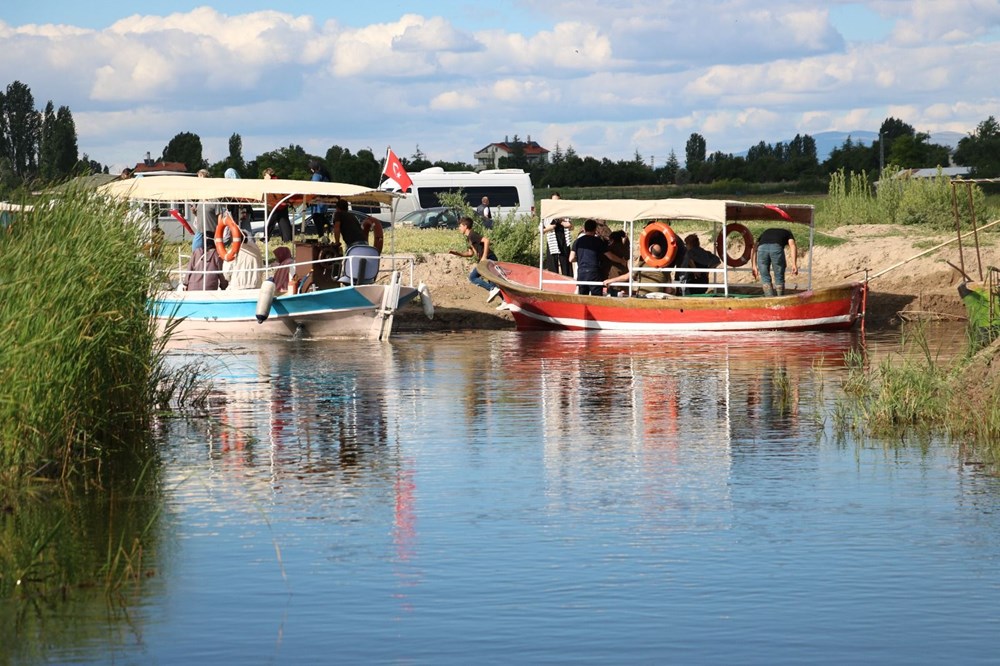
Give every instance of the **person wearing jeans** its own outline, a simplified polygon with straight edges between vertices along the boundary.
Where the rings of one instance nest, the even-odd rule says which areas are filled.
[[[760,277],[765,296],[784,295],[786,263],[785,248],[790,248],[790,257],[791,271],[794,276],[798,274],[796,250],[796,246],[793,234],[789,230],[778,228],[769,228],[760,235],[751,254],[751,265],[754,278]],[[772,286],[772,270],[773,272],[773,289]]]
[[[497,257],[490,248],[490,239],[473,230],[473,221],[468,217],[464,216],[459,219],[459,230],[466,238],[469,246],[467,250],[461,252],[454,250],[450,250],[451,255],[463,257],[473,257],[477,264],[481,261],[488,259],[496,261]],[[491,283],[481,277],[477,267],[473,267],[469,275],[470,282],[488,291],[487,303],[492,301],[501,291]]]

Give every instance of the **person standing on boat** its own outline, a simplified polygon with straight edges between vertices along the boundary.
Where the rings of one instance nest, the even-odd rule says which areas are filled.
[[[341,199],[336,202],[336,211],[333,217],[333,230],[334,244],[339,246],[342,237],[345,246],[348,248],[353,245],[360,243],[366,243],[367,237],[356,217],[350,214],[347,200]]]
[[[473,230],[473,222],[468,216],[462,216],[459,220],[458,229],[466,238],[469,246],[467,250],[461,252],[454,250],[448,251],[452,255],[462,257],[474,257],[477,264],[481,261],[488,259],[496,261],[497,257],[490,248],[490,239]],[[496,296],[500,294],[500,290],[491,283],[481,277],[476,265],[469,274],[470,282],[488,291],[487,303],[491,302]]]
[[[547,250],[545,261],[545,269],[554,273],[560,273],[569,277],[573,276],[572,268],[569,258],[570,247],[572,243],[572,222],[567,218],[550,218],[541,222],[540,230],[545,239]],[[555,200],[561,198],[557,192],[550,197]]]
[[[315,204],[310,206],[310,212],[318,235],[322,236],[327,234],[330,224],[330,218],[327,206],[323,204]],[[330,182],[330,176],[325,167],[318,159],[314,158],[309,160],[309,168],[311,172],[311,181]]]
[[[603,295],[603,277],[601,271],[601,258],[605,257],[613,262],[619,262],[619,258],[612,254],[605,239],[597,235],[598,222],[593,219],[587,219],[584,225],[584,231],[572,245],[569,258],[570,262],[577,264],[577,281],[582,282],[594,282],[598,284],[578,284],[578,293],[582,295]]]
[[[790,248],[790,255],[791,271],[794,276],[798,274],[795,238],[790,230],[779,228],[769,228],[760,235],[751,253],[750,261],[754,278],[760,276],[763,290],[765,296],[784,295],[786,263],[785,248]],[[773,290],[772,287],[772,269],[773,271]]]
[[[287,202],[282,202],[283,197],[279,194],[276,194],[267,196],[267,204],[270,215],[269,221],[267,226],[266,235],[269,239],[274,236],[275,225],[283,242],[290,242],[293,238],[293,231],[288,212],[288,207]],[[267,180],[277,179],[277,175],[273,168],[266,168],[263,173],[263,178]]]

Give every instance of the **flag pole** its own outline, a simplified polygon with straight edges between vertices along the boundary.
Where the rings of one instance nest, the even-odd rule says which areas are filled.
[[[392,149],[388,145],[382,162],[382,163],[378,180],[375,187],[377,189],[381,184],[385,175],[385,171],[388,160],[389,151]]]

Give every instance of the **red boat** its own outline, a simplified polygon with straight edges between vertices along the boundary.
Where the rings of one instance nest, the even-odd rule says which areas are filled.
[[[579,295],[574,279],[520,264],[486,261],[479,265],[480,274],[498,287],[519,329],[605,330],[659,332],[676,331],[827,330],[851,328],[863,316],[864,284],[857,282],[812,289],[813,206],[805,205],[780,205],[688,199],[661,200],[542,200],[541,218],[590,218],[622,221],[629,237],[634,239],[635,222],[658,220],[657,230],[676,236],[668,224],[709,223],[718,253],[724,259],[717,269],[668,267],[678,281],[656,284],[657,292],[645,297],[629,297],[641,288],[649,290],[652,285],[635,281],[631,258],[629,262],[629,281],[620,283],[626,295],[622,297]],[[788,288],[781,296],[765,296],[759,283],[730,282],[737,272],[746,272],[753,238],[743,221],[764,221],[803,226],[810,232],[804,288]],[[707,293],[683,295],[690,284],[679,279],[685,273],[709,273]],[[743,236],[745,251],[735,258],[727,253],[726,241],[733,232]],[[641,250],[645,251],[644,239],[640,239]]]

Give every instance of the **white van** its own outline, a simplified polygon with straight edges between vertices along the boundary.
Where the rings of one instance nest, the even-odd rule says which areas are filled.
[[[495,218],[512,212],[519,217],[528,218],[534,214],[534,193],[529,174],[520,169],[496,169],[477,172],[463,171],[445,171],[440,167],[433,167],[409,174],[413,184],[404,198],[396,201],[395,216],[396,220],[415,210],[442,206],[437,195],[443,192],[463,191],[467,202],[474,207],[478,206],[484,196],[489,198],[490,205],[498,209]],[[384,190],[398,192],[398,184],[389,178],[379,188]],[[377,217],[389,220],[389,211],[385,208]]]

